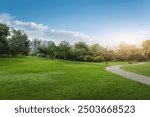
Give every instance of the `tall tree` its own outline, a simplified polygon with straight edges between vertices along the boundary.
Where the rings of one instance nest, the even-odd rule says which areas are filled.
[[[7,37],[9,36],[10,32],[9,31],[9,27],[5,24],[1,24],[0,22],[0,56],[8,54],[7,55],[9,54],[9,49],[8,38]]]
[[[38,52],[38,48],[42,47],[41,46],[41,40],[35,38],[35,40],[34,38],[31,42],[31,54],[35,56],[37,56]]]
[[[57,52],[57,57],[60,59],[68,59],[69,58],[72,46],[68,43],[70,42],[64,41],[63,41],[58,45],[57,50],[58,54]]]
[[[104,48],[98,44],[93,44],[89,47],[90,53],[93,57],[99,56],[102,56],[104,52]]]
[[[75,53],[77,60],[84,60],[84,57],[88,54],[89,50],[88,44],[87,46],[85,42],[77,42],[79,43],[75,43],[74,48]]]
[[[19,54],[23,55],[27,55],[29,53],[30,47],[29,49],[30,45],[30,41],[28,40],[28,36],[27,35],[24,31],[20,30],[18,30],[12,29],[12,35],[9,42],[10,42],[10,50],[11,54],[15,56]]]
[[[48,56],[48,52],[47,47],[46,48],[43,44],[42,46],[38,48],[38,49],[40,56],[42,56],[46,58],[47,60]]]
[[[56,46],[54,42],[53,41],[49,41],[48,43],[48,47],[47,48],[48,54],[50,58],[51,59],[55,58],[56,54]]]

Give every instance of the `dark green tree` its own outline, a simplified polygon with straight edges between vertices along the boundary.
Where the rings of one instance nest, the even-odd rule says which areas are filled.
[[[12,29],[12,35],[9,41],[10,45],[10,52],[12,56],[15,56],[19,54],[24,55],[28,55],[28,54],[30,50],[30,41],[28,40],[28,36],[27,35],[24,31],[20,30],[18,30]]]
[[[85,56],[88,55],[89,49],[88,44],[87,46],[85,42],[77,42],[79,43],[75,43],[74,48],[75,56],[76,54],[76,59],[79,60],[83,61]]]
[[[50,59],[54,59],[56,55],[56,49],[57,51],[55,43],[53,41],[49,41],[48,44],[47,51]]]
[[[70,55],[70,54],[72,47],[69,43],[70,42],[64,41],[62,41],[57,47],[57,58],[62,59],[69,59]]]
[[[102,56],[104,52],[104,48],[97,43],[98,44],[92,44],[89,48],[90,55],[92,55],[94,57],[98,56]]]
[[[10,33],[9,31],[9,27],[5,24],[1,24],[0,22],[0,56],[9,55],[9,50],[8,37]]]

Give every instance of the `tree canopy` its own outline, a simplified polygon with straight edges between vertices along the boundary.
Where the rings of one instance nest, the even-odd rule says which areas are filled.
[[[70,44],[69,42],[65,41],[63,41],[58,44],[52,41],[43,41],[45,40],[35,38],[30,41],[27,34],[23,31],[14,29],[15,28],[10,29],[6,24],[1,24],[0,22],[0,56],[9,56],[26,55],[41,56],[46,58],[47,59],[58,59],[71,60],[95,62],[112,61],[118,60],[121,61],[140,61],[149,60],[150,58],[150,40],[146,40],[142,43],[141,47],[137,47],[136,45],[132,44],[120,43],[120,44],[117,49],[109,49],[102,46],[97,43],[95,44],[89,45],[84,42],[81,41],[74,44]]]

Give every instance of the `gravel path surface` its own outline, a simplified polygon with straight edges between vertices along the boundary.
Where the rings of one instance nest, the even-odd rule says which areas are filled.
[[[125,71],[120,68],[120,67],[124,65],[115,65],[117,66],[112,66],[106,67],[106,70],[118,75],[119,75],[132,80],[145,84],[150,85],[150,77],[138,74],[130,72]],[[138,63],[141,64],[145,64],[143,63]],[[136,65],[138,64],[134,64],[132,65]]]

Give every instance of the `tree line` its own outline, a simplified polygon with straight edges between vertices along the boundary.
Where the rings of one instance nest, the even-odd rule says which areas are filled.
[[[46,58],[47,59],[61,59],[65,60],[84,61],[93,62],[114,61],[140,61],[149,60],[150,58],[150,40],[147,40],[142,43],[141,47],[137,47],[136,45],[132,44],[121,43],[117,48],[113,49],[107,48],[102,46],[97,43],[97,44],[88,45],[84,42],[78,42],[74,44],[73,45],[66,41],[63,41],[58,44],[54,44],[56,43],[52,41],[45,41],[38,39],[29,40],[28,35],[22,30],[17,30],[13,28],[8,27],[6,24],[1,24],[0,22],[0,56],[11,56],[24,55],[41,56]]]

